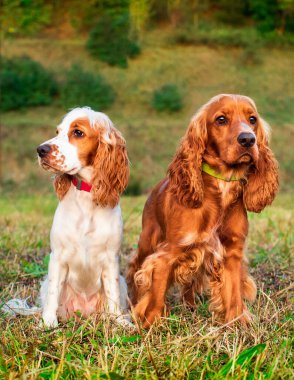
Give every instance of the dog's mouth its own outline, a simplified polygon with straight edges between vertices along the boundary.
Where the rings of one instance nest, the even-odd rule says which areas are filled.
[[[253,157],[248,153],[244,153],[243,156],[242,154],[240,158],[239,158],[237,163],[248,163],[248,164],[253,162]]]
[[[56,173],[61,173],[62,171],[58,168],[48,163],[47,161],[41,160],[40,163],[41,166],[44,170],[52,172],[58,174]]]
[[[250,165],[254,162],[254,158],[248,153],[244,153],[236,160],[232,162],[226,162],[226,164],[230,167],[235,169]]]
[[[75,167],[67,171],[65,170],[61,170],[61,169],[54,166],[46,161],[42,160],[40,162],[41,167],[45,170],[56,174],[63,174],[65,173],[71,175],[75,174],[78,168],[79,167]]]

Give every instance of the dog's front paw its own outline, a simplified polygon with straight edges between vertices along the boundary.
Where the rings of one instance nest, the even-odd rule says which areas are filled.
[[[119,315],[115,320],[117,324],[118,324],[127,329],[131,329],[131,330],[135,329],[135,328],[134,324],[130,321],[130,317],[127,315]]]
[[[254,315],[250,313],[246,306],[244,304],[238,308],[237,307],[233,308],[232,308],[226,313],[225,320],[226,323],[237,322],[241,323],[244,327],[248,326],[252,323],[254,319]]]
[[[134,313],[138,320],[142,322],[142,327],[145,329],[149,329],[154,323],[159,321],[161,317],[165,314],[166,310],[167,309],[163,307],[159,308],[154,308],[150,310],[146,311],[146,307],[141,308],[140,302],[134,309]]]
[[[113,321],[117,328],[118,326],[122,327],[127,330],[131,331],[135,331],[136,329],[135,325],[131,322],[129,314],[123,314],[113,315],[114,314],[110,315],[110,319]]]
[[[42,322],[45,327],[50,328],[54,328],[58,326],[58,322],[57,317],[55,314],[51,314],[43,313],[42,318],[43,321]]]

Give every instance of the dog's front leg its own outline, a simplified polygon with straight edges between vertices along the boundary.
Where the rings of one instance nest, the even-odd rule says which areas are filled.
[[[222,244],[224,248],[224,253],[222,269],[218,274],[217,279],[213,279],[211,283],[212,299],[211,309],[224,315],[225,322],[229,322],[237,318],[244,324],[248,323],[252,319],[243,300],[244,298],[253,301],[256,293],[256,288],[254,282],[248,274],[244,262],[244,250],[245,240],[248,233],[248,225],[246,213],[241,202],[233,207],[226,217],[220,231],[220,236]]]
[[[104,266],[102,273],[102,280],[105,293],[107,301],[107,311],[111,314],[117,315],[118,316],[122,314],[120,304],[120,283],[119,276],[120,278],[119,269],[119,263],[118,256],[111,254],[107,262]]]
[[[43,320],[45,326],[50,327],[56,327],[58,324],[57,316],[57,312],[61,287],[65,279],[67,271],[65,266],[61,264],[56,255],[53,251],[50,256],[49,269],[48,274],[47,285],[47,289],[43,290],[46,292],[45,297],[42,316]]]
[[[102,274],[102,280],[105,294],[107,299],[106,304],[106,309],[111,315],[115,317],[115,321],[123,326],[127,328],[134,328],[133,324],[129,321],[129,317],[123,314],[122,305],[127,305],[127,291],[121,291],[121,285],[123,285],[120,280],[119,267],[119,262],[118,255],[116,254],[109,258],[103,269]]]

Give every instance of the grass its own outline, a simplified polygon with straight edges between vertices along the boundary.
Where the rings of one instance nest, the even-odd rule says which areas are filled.
[[[171,313],[149,331],[130,332],[113,325],[110,320],[100,321],[94,317],[79,323],[72,320],[54,330],[44,330],[38,326],[38,317],[1,318],[0,349],[0,378],[19,379],[75,379],[79,378],[94,379],[267,379],[292,379],[294,375],[291,346],[293,342],[293,315],[290,310],[293,299],[293,273],[290,269],[294,244],[293,226],[294,222],[294,208],[289,195],[280,194],[272,206],[261,214],[250,214],[250,231],[247,251],[251,262],[251,272],[257,281],[259,290],[256,302],[250,307],[256,318],[251,327],[246,330],[237,326],[219,326],[208,311],[208,299],[198,300],[198,308],[194,313],[188,310],[176,300],[176,295],[170,295]],[[0,260],[1,272],[1,299],[8,299],[13,296],[30,297],[32,302],[36,299],[40,280],[46,270],[49,247],[49,231],[57,201],[52,192],[26,195],[5,195],[0,201],[1,216],[0,225],[2,232]],[[125,237],[122,252],[122,267],[124,272],[130,255],[136,248],[145,196],[137,197],[123,197],[122,204],[125,227]]]

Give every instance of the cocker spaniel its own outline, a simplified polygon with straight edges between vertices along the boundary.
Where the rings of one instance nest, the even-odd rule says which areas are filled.
[[[122,313],[127,307],[127,292],[125,283],[119,272],[119,253],[122,239],[123,227],[119,198],[127,183],[129,175],[129,163],[127,155],[125,140],[106,115],[86,107],[74,109],[66,115],[57,129],[57,136],[43,143],[37,148],[39,163],[45,170],[55,173],[54,187],[59,199],[51,231],[51,252],[48,276],[41,288],[41,297],[43,308],[43,321],[46,326],[57,326],[58,318],[66,319],[78,312],[85,316],[95,313],[108,312],[115,315],[120,321],[125,321]]]
[[[256,285],[248,273],[244,249],[248,228],[247,211],[260,212],[266,206],[271,204],[278,190],[278,165],[268,145],[269,127],[259,115],[253,100],[246,96],[222,94],[214,97],[198,111],[192,120],[168,169],[168,175],[153,190],[146,203],[143,214],[143,228],[139,241],[138,251],[130,264],[127,276],[127,280],[135,313],[146,328],[164,313],[166,293],[173,282],[181,286],[183,300],[191,307],[195,307],[194,295],[210,289],[210,309],[218,317],[227,322],[237,319],[246,324],[251,319],[243,300],[254,301],[256,294]]]

